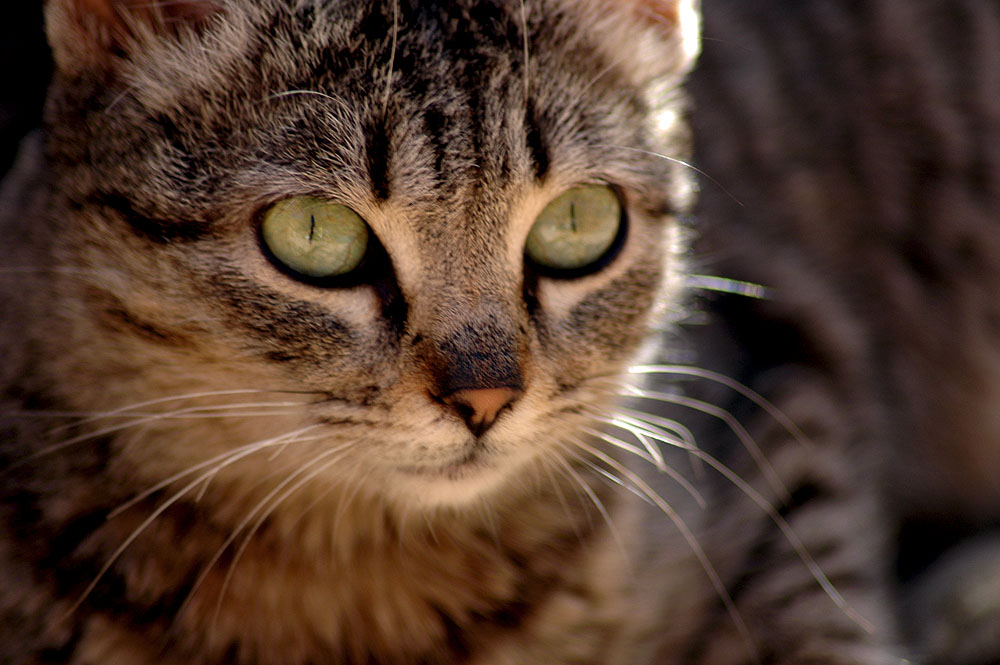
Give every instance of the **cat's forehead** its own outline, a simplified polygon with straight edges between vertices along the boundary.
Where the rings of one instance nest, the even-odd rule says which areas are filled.
[[[363,198],[362,183],[379,199],[395,198],[413,205],[471,200],[550,177],[565,180],[625,179],[637,155],[623,152],[621,146],[634,146],[645,114],[639,88],[623,85],[622,73],[583,37],[572,32],[569,18],[545,12],[553,8],[512,2],[482,3],[270,3],[230,16],[209,42],[219,53],[199,49],[152,54],[132,68],[132,94],[157,124],[169,124],[175,142],[182,139],[185,151],[211,151],[216,157],[256,172],[297,176],[297,187],[317,193]],[[198,161],[211,168],[211,158]]]
[[[257,4],[216,0],[224,10],[207,29],[135,45],[115,76],[119,83],[93,102],[91,88],[66,92],[86,97],[89,160],[107,163],[100,189],[131,199],[133,210],[161,219],[211,220],[265,206],[294,195],[321,196],[345,203],[363,212],[391,206],[401,219],[428,233],[447,233],[473,222],[479,230],[503,229],[518,210],[532,210],[532,202],[575,184],[606,182],[636,191],[662,192],[666,163],[651,153],[665,149],[648,141],[649,81],[637,77],[632,50],[611,55],[603,45],[606,34],[625,20],[593,8],[619,4],[594,0],[455,2],[265,0]],[[60,146],[61,127],[80,123],[82,118],[51,116],[52,146]],[[67,145],[80,139],[67,129]]]

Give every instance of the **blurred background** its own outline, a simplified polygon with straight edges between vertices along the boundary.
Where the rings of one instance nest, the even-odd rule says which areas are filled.
[[[38,124],[45,90],[51,70],[51,66],[42,28],[42,2],[35,0],[24,2],[5,2],[0,10],[0,174],[6,173],[13,159],[18,142],[25,133]]]

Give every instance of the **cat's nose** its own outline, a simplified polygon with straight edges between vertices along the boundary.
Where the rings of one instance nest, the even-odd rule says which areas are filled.
[[[442,398],[443,402],[455,410],[465,421],[469,429],[477,436],[484,434],[494,423],[501,412],[518,398],[522,391],[518,389],[509,387],[483,388],[457,390]]]

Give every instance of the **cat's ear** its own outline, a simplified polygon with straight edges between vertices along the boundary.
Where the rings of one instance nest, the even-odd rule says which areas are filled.
[[[67,73],[96,69],[111,70],[117,60],[125,58],[153,40],[177,37],[188,31],[201,29],[222,10],[216,0],[48,0],[46,7],[46,19],[49,38],[57,68]]]
[[[660,80],[674,80],[688,72],[700,49],[700,23],[699,0],[574,0],[586,4],[602,18],[595,33],[612,60],[623,64],[631,71],[634,82],[641,85]]]

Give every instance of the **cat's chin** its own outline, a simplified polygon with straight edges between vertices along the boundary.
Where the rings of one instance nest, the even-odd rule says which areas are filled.
[[[422,507],[430,509],[452,507],[461,507],[487,500],[512,487],[519,486],[522,490],[527,483],[515,483],[514,479],[523,475],[531,462],[530,458],[513,459],[497,455],[491,455],[475,450],[456,460],[440,465],[400,467],[395,470],[390,481],[393,493],[397,493],[411,506],[415,502]]]

